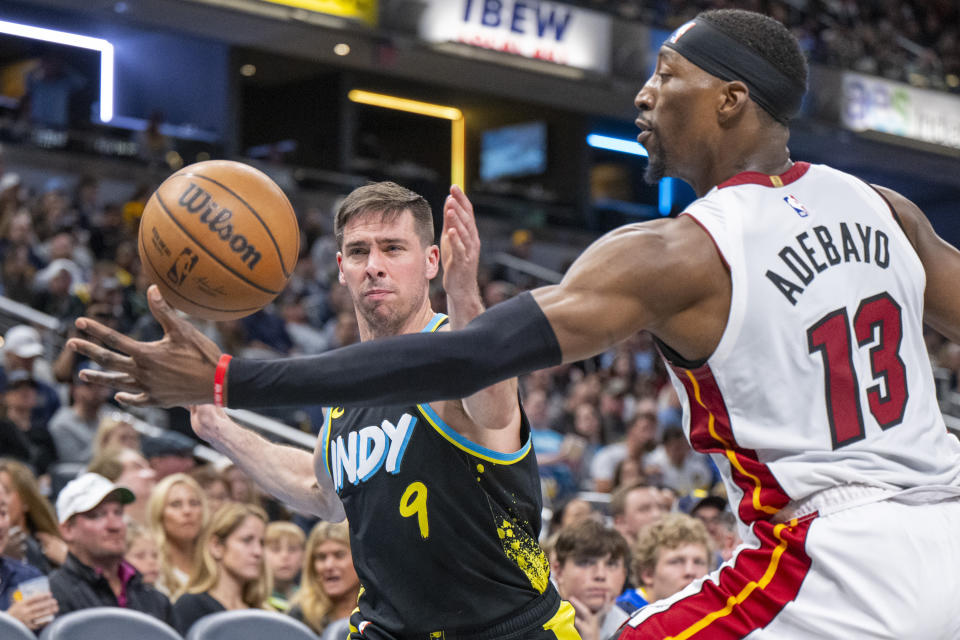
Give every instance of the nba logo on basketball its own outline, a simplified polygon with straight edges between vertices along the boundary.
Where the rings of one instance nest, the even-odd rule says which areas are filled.
[[[805,206],[793,195],[788,195],[783,198],[787,205],[791,207],[800,217],[804,218],[808,217],[809,213]]]
[[[181,285],[189,274],[194,268],[198,261],[198,256],[189,248],[184,248],[180,254],[167,272],[167,276],[171,282],[176,286]]]

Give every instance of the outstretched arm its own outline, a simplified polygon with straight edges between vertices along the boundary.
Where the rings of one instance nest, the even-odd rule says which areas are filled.
[[[466,397],[497,382],[523,373],[596,354],[643,328],[651,329],[688,360],[708,356],[719,340],[726,322],[730,291],[729,277],[709,237],[695,222],[683,217],[624,227],[597,240],[571,268],[561,284],[536,290],[490,308],[461,331],[398,336],[362,343],[315,356],[269,360],[232,360],[226,373],[226,401],[228,406],[245,408],[307,404],[363,405],[436,401]],[[165,304],[155,286],[147,292],[152,311],[166,331],[164,339],[151,343],[136,342],[88,318],[78,319],[78,327],[102,341],[109,349],[76,338],[67,343],[101,364],[108,372],[83,371],[83,379],[123,390],[116,398],[129,404],[175,406],[211,403],[219,349]]]
[[[300,512],[314,515],[328,521],[339,521],[345,517],[342,505],[331,484],[327,474],[321,474],[319,478],[325,481],[327,486],[320,486],[313,464],[313,456],[308,452],[297,448],[275,444],[244,428],[229,418],[223,410],[212,405],[190,406],[191,423],[198,436],[211,444],[213,448],[225,455],[244,471],[262,488],[276,498]]]

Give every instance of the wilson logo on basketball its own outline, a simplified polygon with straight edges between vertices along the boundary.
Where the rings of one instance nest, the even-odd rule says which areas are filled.
[[[242,254],[241,260],[252,271],[261,258],[261,253],[248,240],[244,235],[234,232],[234,225],[230,222],[234,212],[219,205],[208,192],[191,181],[179,198],[179,204],[190,214],[199,215],[199,219],[226,244],[234,253]]]

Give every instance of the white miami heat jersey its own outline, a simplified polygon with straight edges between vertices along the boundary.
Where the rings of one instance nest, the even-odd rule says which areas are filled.
[[[869,185],[852,176],[825,166],[797,163],[782,176],[742,172],[691,204],[686,211],[711,235],[731,274],[732,298],[726,329],[716,350],[703,365],[685,369],[674,362],[670,373],[684,407],[684,425],[694,449],[711,454],[723,474],[731,501],[743,523],[770,518],[789,502],[841,484],[866,484],[895,490],[930,485],[960,486],[960,443],[947,433],[935,396],[932,371],[921,332],[925,276],[922,264],[885,200]]]

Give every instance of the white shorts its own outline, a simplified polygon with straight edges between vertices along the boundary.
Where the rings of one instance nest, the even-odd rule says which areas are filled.
[[[839,509],[821,509],[827,515],[807,514],[784,523],[756,522],[750,528],[749,538],[728,563],[670,598],[646,606],[631,618],[618,637],[622,640],[704,639],[797,640],[844,638],[902,640],[960,640],[960,499],[954,497],[919,504],[891,498]]]

